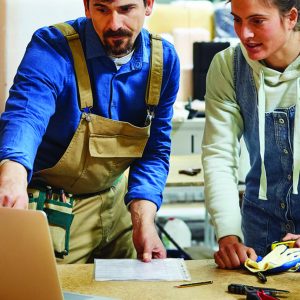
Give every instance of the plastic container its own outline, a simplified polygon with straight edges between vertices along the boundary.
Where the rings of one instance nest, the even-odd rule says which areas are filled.
[[[178,218],[169,218],[167,222],[164,227],[165,230],[180,247],[183,248],[191,247],[191,238],[192,236],[191,231],[187,225],[184,221]],[[167,250],[172,250],[177,249],[175,245],[169,240],[165,234],[162,234],[162,240]]]

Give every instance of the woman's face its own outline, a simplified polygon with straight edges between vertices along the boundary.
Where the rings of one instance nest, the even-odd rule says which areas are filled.
[[[285,55],[289,48],[289,41],[290,41],[295,23],[292,19],[297,12],[296,8],[291,10],[293,13],[286,16],[281,16],[277,7],[272,4],[268,5],[266,1],[256,0],[231,0],[231,6],[232,14],[234,17],[234,27],[237,34],[247,51],[249,58],[253,60],[265,60],[266,63]]]

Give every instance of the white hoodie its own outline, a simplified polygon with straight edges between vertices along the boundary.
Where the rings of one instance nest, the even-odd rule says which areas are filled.
[[[241,219],[237,184],[238,182],[239,140],[243,132],[243,121],[236,98],[233,81],[233,64],[234,48],[230,47],[219,53],[213,59],[207,76],[206,99],[206,122],[202,147],[203,154],[202,161],[204,169],[205,189],[205,195],[206,203],[216,229],[217,239],[229,235],[236,235],[243,239],[241,228]],[[253,71],[253,75],[258,93],[259,135],[262,162],[262,168],[259,194],[261,199],[266,199],[266,175],[264,166],[265,118],[265,112],[271,112],[278,108],[287,108],[296,104],[295,124],[300,124],[300,56],[282,72],[268,68],[261,62],[249,59],[246,51],[241,44],[242,52]],[[297,125],[294,130],[294,150],[293,193],[297,193],[300,167],[300,129]]]

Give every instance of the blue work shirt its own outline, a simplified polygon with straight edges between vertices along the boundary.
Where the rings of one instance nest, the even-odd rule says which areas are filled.
[[[6,108],[0,119],[0,160],[9,159],[20,163],[27,169],[29,182],[34,172],[54,166],[62,156],[69,144],[78,126],[81,116],[81,112],[78,103],[78,93],[71,51],[65,38],[55,27],[44,27],[35,32],[18,69],[6,104]],[[143,29],[137,38],[133,55],[130,61],[117,70],[115,64],[107,55],[98,36],[93,27],[91,20],[86,18],[80,18],[69,22],[79,34],[85,55],[93,92],[94,102],[92,113],[111,119],[129,122],[137,126],[143,126],[146,118],[146,110],[145,95],[147,86],[150,58],[150,42],[148,30]],[[128,192],[125,198],[125,204],[129,203],[133,199],[145,199],[154,202],[159,209],[162,201],[162,193],[166,180],[169,167],[171,120],[173,113],[173,105],[178,90],[180,69],[178,57],[172,45],[163,39],[164,66],[161,95],[152,124],[150,136],[142,157],[134,161],[130,168]]]

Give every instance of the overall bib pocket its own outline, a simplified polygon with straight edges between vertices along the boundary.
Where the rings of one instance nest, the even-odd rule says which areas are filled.
[[[60,193],[49,189],[43,188],[36,189],[34,188],[29,188],[27,189],[29,200],[29,209],[42,210],[46,213],[49,225],[54,250],[56,258],[62,258],[69,253],[70,228],[74,217],[73,212],[73,205],[74,199],[68,195],[61,192]]]

